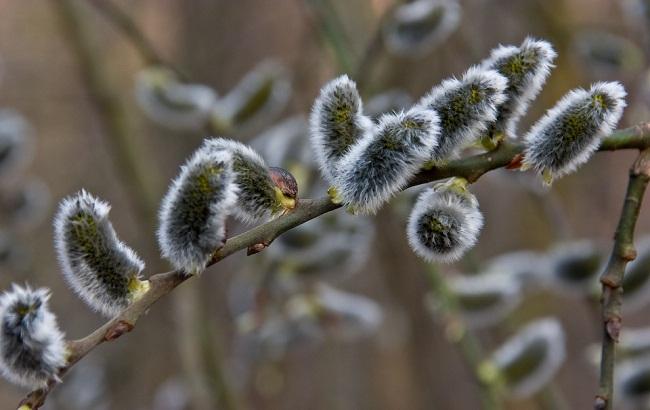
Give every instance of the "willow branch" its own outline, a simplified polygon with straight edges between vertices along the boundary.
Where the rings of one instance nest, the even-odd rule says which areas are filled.
[[[621,328],[622,320],[622,283],[626,265],[636,257],[636,252],[634,246],[634,233],[636,224],[646,188],[650,179],[650,149],[644,149],[631,168],[628,185],[622,212],[616,230],[612,252],[607,266],[600,279],[602,286],[602,294],[601,298],[603,327],[600,378],[600,390],[595,401],[595,410],[609,410],[613,408],[613,389],[616,346]]]
[[[67,366],[60,371],[60,378],[80,360],[102,343],[114,340],[129,332],[135,327],[138,320],[157,301],[172,292],[178,285],[194,277],[188,277],[177,271],[171,271],[152,275],[149,279],[151,283],[150,290],[121,313],[84,338],[69,342],[70,357]],[[261,243],[268,245],[281,234],[291,229],[341,207],[325,197],[318,199],[301,199],[294,210],[288,214],[254,228],[227,240],[224,246],[215,252],[210,266],[237,252]],[[452,161],[447,165],[420,172],[411,181],[409,186],[419,185],[454,176],[463,177],[473,182],[489,171],[502,168],[517,161],[522,151],[522,145],[515,143],[503,143],[494,151]],[[600,151],[606,151],[650,147],[650,124],[642,124],[638,126],[617,131],[603,141]],[[21,409],[36,409],[43,405],[48,393],[57,384],[53,380],[48,388],[32,391],[21,401],[20,406],[28,406]]]

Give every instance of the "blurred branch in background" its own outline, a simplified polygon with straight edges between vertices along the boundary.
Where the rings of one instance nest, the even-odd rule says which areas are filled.
[[[142,314],[161,298],[170,293],[179,285],[192,277],[183,275],[182,272],[173,271],[149,276],[150,290],[121,313],[86,337],[69,343],[70,355],[69,364],[58,373],[63,376],[71,367],[102,343],[114,340],[131,331]],[[260,244],[268,246],[281,234],[310,220],[341,207],[331,202],[329,197],[316,200],[302,199],[291,213],[261,225],[227,240],[226,244],[215,252],[210,266],[239,251]],[[463,177],[469,181],[474,182],[484,174],[492,170],[504,167],[516,161],[522,149],[520,145],[503,142],[495,151],[452,161],[446,166],[436,167],[415,176],[409,185],[413,186],[453,176]],[[650,146],[650,128],[647,124],[617,131],[602,141],[601,150],[608,150],[642,148]],[[53,379],[48,388],[33,391],[21,401],[20,406],[24,405],[36,410],[43,405],[50,390],[57,384]]]
[[[154,65],[163,66],[173,70],[178,75],[183,79],[186,79],[184,72],[164,58],[157,50],[155,46],[144,34],[138,26],[129,15],[122,10],[110,0],[90,0],[88,3],[94,7],[125,35],[143,58],[148,65]]]

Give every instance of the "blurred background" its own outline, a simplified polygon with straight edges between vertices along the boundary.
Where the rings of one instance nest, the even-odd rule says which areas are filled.
[[[628,108],[619,128],[650,120],[650,6],[642,0],[473,0],[447,1],[439,10],[419,5],[409,12],[399,0],[12,0],[0,0],[0,134],[20,135],[24,144],[11,171],[1,174],[0,288],[17,281],[52,288],[52,307],[69,339],[82,338],[104,322],[65,286],[53,251],[51,222],[58,200],[83,188],[112,203],[111,219],[120,236],[147,260],[147,275],[170,269],[158,254],[155,235],[157,206],[182,162],[209,135],[223,135],[253,144],[270,165],[290,169],[300,182],[300,197],[323,197],[327,188],[318,178],[308,145],[307,118],[321,85],[343,72],[358,81],[367,113],[372,116],[406,107],[448,76],[459,76],[500,44],[518,45],[529,35],[550,41],[559,55],[549,80],[518,128],[523,132],[567,91],[601,80],[621,80],[628,92]],[[487,221],[478,245],[457,265],[428,266],[413,254],[405,239],[405,224],[415,191],[402,194],[373,218],[355,218],[340,210],[285,235],[264,252],[247,258],[241,252],[189,281],[151,309],[130,335],[95,350],[72,370],[50,398],[45,409],[466,409],[482,409],[481,357],[464,347],[477,343],[486,357],[526,324],[549,315],[560,320],[565,337],[555,336],[539,353],[541,362],[567,340],[560,369],[530,395],[503,393],[503,409],[570,409],[591,407],[597,384],[597,370],[589,346],[601,339],[595,279],[608,250],[621,207],[633,152],[599,153],[578,172],[555,183],[549,192],[532,175],[502,171],[490,172],[472,187]],[[635,307],[625,314],[626,327],[650,326],[644,289],[649,262],[639,268]],[[508,289],[466,290],[458,280],[486,272],[515,273],[494,279]],[[26,393],[4,381],[0,383],[2,408],[16,405]],[[568,242],[582,240],[577,261],[563,278],[559,266],[572,256]],[[533,251],[519,259],[530,272],[512,262],[499,263],[493,258],[515,251]],[[642,212],[636,232],[639,238],[650,233],[650,213]],[[232,222],[232,235],[247,228]],[[579,286],[561,285],[578,277]]]

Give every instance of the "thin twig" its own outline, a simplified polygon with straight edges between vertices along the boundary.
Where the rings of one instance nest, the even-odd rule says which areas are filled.
[[[179,285],[190,278],[179,272],[173,271],[154,275],[149,278],[151,286],[149,291],[120,314],[84,338],[69,342],[71,355],[67,366],[61,370],[60,376],[64,375],[71,367],[103,342],[114,340],[133,329],[139,317],[161,298],[170,293]],[[228,240],[224,246],[216,252],[210,266],[237,252],[259,243],[270,243],[281,234],[310,220],[341,207],[334,204],[327,197],[316,200],[300,199],[294,211],[284,216],[261,225]],[[414,186],[454,176],[463,177],[473,182],[486,172],[506,166],[516,159],[521,154],[522,148],[518,143],[503,143],[495,151],[452,161],[448,165],[421,172],[413,178],[409,186]],[[617,131],[603,141],[600,151],[646,147],[650,147],[650,125],[643,125]],[[34,410],[42,406],[50,390],[54,385],[54,381],[48,389],[36,390],[30,393],[20,404]]]
[[[613,406],[613,396],[614,374],[616,344],[618,340],[622,323],[622,315],[621,311],[623,290],[621,286],[626,265],[636,257],[636,252],[634,246],[634,231],[647,185],[650,180],[650,149],[644,149],[631,168],[625,200],[614,238],[612,253],[607,266],[600,279],[602,286],[602,310],[603,330],[600,375],[600,389],[595,401],[594,408],[598,410],[611,410]]]

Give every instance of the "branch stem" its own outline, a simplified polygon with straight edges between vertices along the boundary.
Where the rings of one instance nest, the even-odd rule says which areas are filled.
[[[103,342],[115,340],[135,327],[138,318],[160,299],[170,293],[179,285],[192,277],[185,276],[180,272],[172,271],[152,275],[149,279],[151,283],[150,290],[121,313],[84,338],[69,342],[71,354],[68,365],[59,372],[62,377],[71,367]],[[300,199],[293,212],[261,225],[227,240],[226,244],[214,253],[210,266],[237,252],[259,243],[270,243],[281,234],[310,220],[341,207],[332,203],[328,197],[317,199]],[[515,143],[502,143],[495,151],[450,161],[447,165],[420,172],[410,181],[409,186],[419,185],[454,176],[463,177],[473,182],[489,171],[502,168],[515,161],[522,151],[522,145]],[[644,124],[635,127],[616,131],[603,140],[600,150],[604,151],[624,149],[637,149],[641,147],[650,147],[650,125]],[[35,410],[42,406],[49,392],[56,385],[53,380],[48,389],[35,390],[22,400],[20,405],[27,405],[30,409]],[[650,159],[636,162],[634,169],[650,168]],[[644,159],[648,154],[645,150]],[[650,178],[646,176],[645,183]]]
[[[640,154],[630,170],[628,186],[622,211],[615,234],[612,252],[607,266],[600,279],[602,286],[601,304],[602,308],[602,345],[600,375],[600,388],[594,404],[595,410],[611,410],[613,406],[613,394],[616,345],[622,325],[622,282],[626,265],[636,257],[636,252],[634,248],[634,232],[644,194],[650,178],[650,149],[645,148]]]

